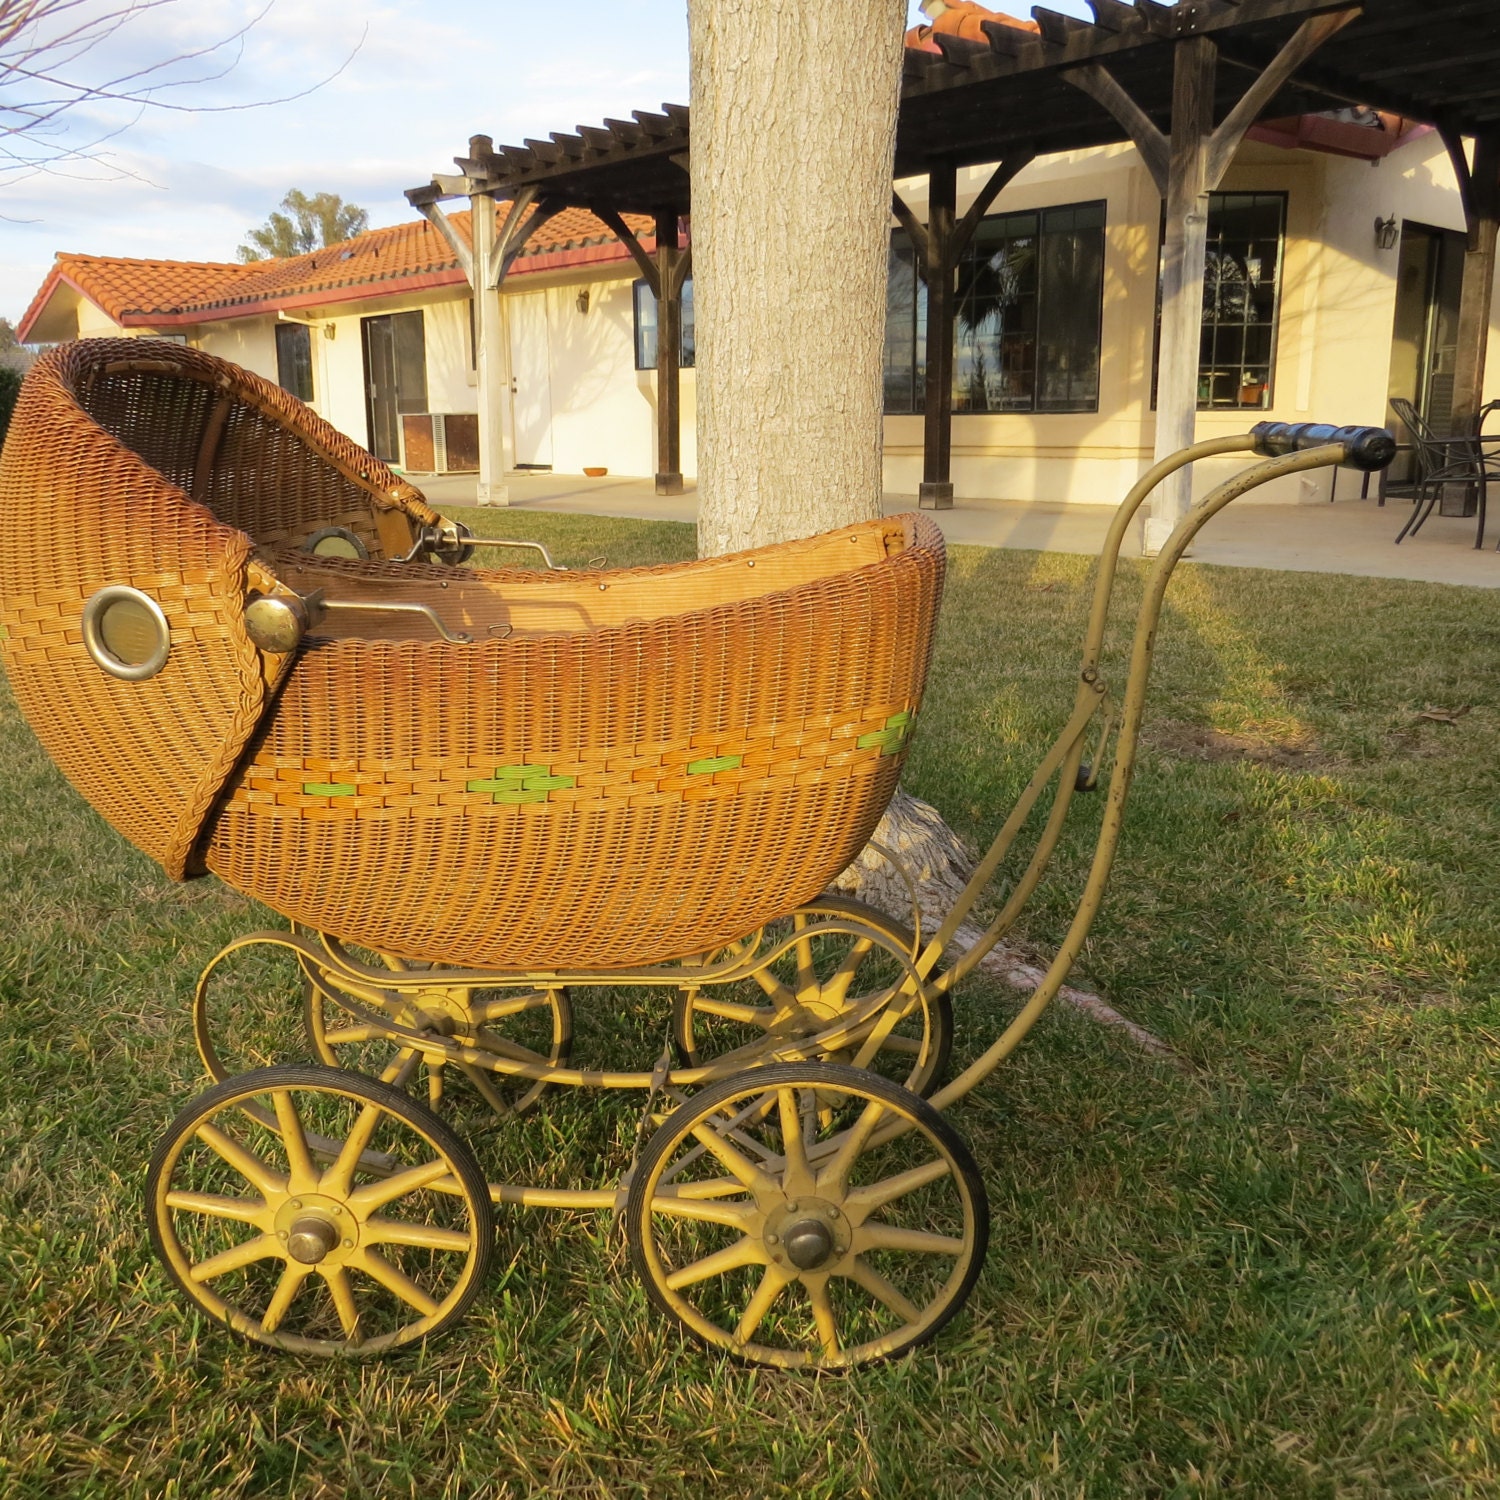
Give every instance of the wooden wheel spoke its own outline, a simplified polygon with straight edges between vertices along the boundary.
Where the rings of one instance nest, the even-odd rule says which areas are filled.
[[[818,1174],[817,1191],[842,1196],[846,1184],[848,1173],[886,1111],[886,1106],[872,1099],[865,1107],[858,1118],[843,1135],[832,1158]]]
[[[734,1332],[734,1341],[740,1344],[748,1343],[758,1329],[782,1290],[788,1285],[791,1279],[775,1265],[768,1265]]]
[[[352,1343],[359,1342],[359,1316],[352,1286],[346,1269],[340,1264],[321,1269],[345,1337]]]
[[[268,1333],[274,1333],[284,1320],[298,1292],[309,1273],[309,1269],[294,1261],[287,1261],[271,1299],[261,1319],[262,1328]]]
[[[794,1007],[797,1002],[796,995],[773,974],[768,968],[763,966],[754,970],[750,977],[756,982],[767,996],[773,1000],[777,1011],[783,1011]]]
[[[266,1198],[284,1191],[287,1185],[287,1179],[252,1152],[212,1124],[205,1121],[197,1127],[197,1136]]]
[[[731,1227],[743,1227],[753,1210],[753,1205],[743,1202],[735,1204],[707,1199],[688,1198],[658,1189],[652,1196],[651,1211],[669,1217],[698,1222],[716,1223]],[[736,1191],[744,1192],[742,1185],[737,1182],[733,1185]]]
[[[666,1286],[672,1291],[748,1266],[766,1263],[765,1253],[758,1241],[747,1235],[736,1242],[685,1266],[666,1276]]]
[[[797,970],[797,987],[796,992],[799,999],[816,991],[819,987],[815,969],[812,938],[805,936],[799,936],[794,945]],[[806,919],[800,916],[793,919],[799,933],[805,931]]]
[[[190,1272],[191,1279],[200,1284],[281,1253],[280,1242],[274,1234],[262,1233],[192,1266]]]
[[[920,1310],[889,1280],[857,1256],[852,1259],[847,1270],[842,1273],[872,1295],[888,1309],[908,1324],[920,1320]]]
[[[440,1305],[400,1269],[375,1250],[365,1248],[357,1263],[362,1270],[394,1295],[427,1316],[431,1316],[438,1311]]]
[[[377,1209],[407,1194],[435,1184],[440,1179],[450,1175],[451,1169],[448,1163],[440,1157],[398,1172],[390,1176],[365,1185],[346,1195],[350,1209],[362,1218]]]
[[[824,996],[842,1004],[860,964],[875,946],[873,940],[862,938],[856,940],[841,962],[821,987]]]
[[[693,1012],[754,1026],[763,1031],[769,1030],[778,1014],[777,1010],[705,995],[694,999]]]
[[[767,1193],[775,1191],[775,1185],[767,1174],[707,1123],[694,1125],[693,1136],[736,1178],[754,1193]]]
[[[376,1027],[367,1023],[361,1023],[330,1029],[324,1029],[324,1039],[331,1047],[370,1041],[380,1035]]]
[[[165,1201],[168,1208],[223,1219],[256,1224],[265,1216],[266,1204],[262,1198],[250,1199],[186,1190],[174,1190],[167,1193]]]
[[[535,1010],[552,1008],[554,1003],[549,993],[544,991],[509,996],[504,999],[484,1002],[471,1006],[471,1014],[476,1022],[481,1023],[507,1018]]]
[[[361,1110],[335,1161],[324,1176],[322,1189],[340,1198],[347,1194],[360,1159],[370,1144],[383,1113],[379,1105],[369,1102]]]
[[[466,1253],[472,1246],[472,1237],[467,1233],[438,1226],[392,1219],[381,1216],[371,1216],[363,1225],[363,1239],[369,1242],[393,1244],[459,1253]]]
[[[782,1188],[785,1193],[796,1195],[811,1191],[814,1178],[808,1159],[804,1131],[805,1122],[797,1092],[791,1086],[783,1086],[777,1089],[778,1110],[781,1128],[784,1163]]]
[[[918,1189],[940,1180],[951,1172],[946,1160],[939,1158],[922,1166],[909,1169],[868,1185],[849,1190],[844,1202],[844,1212],[856,1226],[878,1209]]]
[[[867,1222],[858,1233],[857,1242],[860,1251],[878,1249],[955,1257],[963,1253],[965,1246],[964,1240],[927,1231]]]
[[[272,1094],[273,1104],[289,1166],[288,1188],[293,1192],[310,1190],[320,1175],[314,1165],[303,1128],[290,1092],[286,1090],[275,1090]]]
[[[825,1357],[830,1359],[836,1358],[840,1351],[835,1318],[826,1278],[807,1282],[807,1289],[821,1346]]]

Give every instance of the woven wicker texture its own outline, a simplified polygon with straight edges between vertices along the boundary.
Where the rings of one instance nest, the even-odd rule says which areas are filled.
[[[816,896],[867,840],[898,779],[928,669],[944,567],[941,533],[926,517],[908,515],[754,552],[672,567],[561,574],[453,569],[378,560],[402,548],[407,521],[435,519],[416,492],[273,386],[191,350],[110,342],[69,345],[34,367],[0,469],[0,570],[7,665],[24,710],[62,769],[125,835],[181,875],[196,836],[206,868],[288,916],[372,948],[435,961],[507,968],[621,968],[709,950]],[[303,594],[321,587],[330,599],[423,602],[475,643],[443,642],[421,619],[384,613],[330,612],[271,695],[285,660],[259,657],[242,632],[243,598],[275,580]],[[104,583],[128,583],[158,599],[172,626],[172,657],[159,676],[135,684],[108,677],[83,651],[78,623],[84,600]],[[313,559],[294,544],[327,524],[349,525],[372,544],[371,562]]]
[[[26,377],[0,464],[0,651],[20,706],[52,757],[84,795],[115,827],[179,878],[188,872],[200,826],[256,722],[285,660],[260,656],[243,633],[246,588],[270,581],[251,560],[250,538],[272,541],[302,536],[335,517],[367,538],[377,556],[382,525],[393,544],[411,533],[405,513],[422,522],[433,518],[417,492],[277,387],[222,361],[178,345],[154,341],[91,340],[65,345],[39,360]],[[164,671],[145,682],[123,682],[102,672],[84,650],[80,617],[88,597],[109,584],[130,584],[157,600],[170,622],[171,652]]]

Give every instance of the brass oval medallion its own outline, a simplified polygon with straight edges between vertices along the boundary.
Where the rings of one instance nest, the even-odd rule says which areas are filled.
[[[158,674],[166,663],[170,649],[170,634],[167,619],[157,602],[137,589],[117,584],[98,591],[85,603],[82,625],[85,648],[98,666],[111,675],[127,681],[141,681]]]
[[[346,528],[334,526],[321,529],[308,537],[301,549],[319,557],[326,557],[364,560],[368,558],[368,551],[362,540],[353,532]]]

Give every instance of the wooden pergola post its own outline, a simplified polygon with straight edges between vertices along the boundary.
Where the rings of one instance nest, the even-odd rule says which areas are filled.
[[[1497,233],[1500,229],[1500,128],[1476,135],[1471,167],[1461,137],[1445,128],[1443,133],[1460,187],[1468,234],[1456,339],[1452,429],[1457,433],[1471,429],[1483,404],[1483,391],[1497,255]]]
[[[596,204],[591,210],[627,248],[657,301],[657,461],[655,492],[664,496],[683,493],[680,457],[680,350],[682,331],[682,290],[691,271],[691,247],[680,246],[677,212],[665,207],[655,213],[656,255],[649,254],[616,209]]]
[[[681,257],[678,215],[669,207],[655,212],[656,265],[658,286],[657,337],[657,459],[654,492],[659,495],[677,495],[683,492],[680,451],[680,356],[682,336],[682,280],[676,274]]]
[[[463,176],[435,175],[428,186],[407,191],[406,198],[439,231],[464,272],[473,298],[479,446],[478,504],[508,506],[509,492],[505,477],[513,464],[505,413],[510,391],[509,351],[500,293],[503,281],[529,237],[564,206],[561,202],[539,198],[539,189],[529,185],[516,191],[502,222],[496,200],[502,190],[490,136],[471,136],[468,156],[454,159]],[[469,197],[471,218],[470,242],[466,244],[440,206],[442,198]]]
[[[1157,461],[1195,441],[1206,250],[1208,195],[1220,184],[1246,131],[1295,71],[1328,39],[1360,14],[1349,8],[1305,20],[1216,127],[1213,121],[1218,48],[1210,36],[1189,34],[1174,42],[1173,98],[1169,133],[1162,132],[1105,67],[1096,62],[1062,72],[1063,77],[1101,104],[1132,138],[1164,201],[1165,212],[1154,453]],[[1155,556],[1191,504],[1191,471],[1183,468],[1157,489],[1144,527],[1143,552]]]
[[[513,468],[514,454],[509,424],[505,420],[506,401],[510,391],[509,349],[499,287],[488,285],[485,276],[475,276],[473,266],[468,268],[474,308],[474,332],[478,419],[479,472],[476,500],[479,505],[508,506],[509,491],[505,476]],[[487,267],[493,255],[496,224],[496,203],[492,193],[481,192],[470,195],[471,227],[474,266]]]
[[[928,219],[925,227],[898,194],[893,194],[893,212],[913,243],[917,269],[927,291],[925,354],[923,478],[918,491],[920,509],[947,509],[952,507],[951,452],[955,350],[956,277],[958,265],[983,217],[1001,191],[1035,157],[1034,149],[1013,150],[996,168],[961,220],[956,219],[956,165],[951,159],[932,164],[928,173]]]

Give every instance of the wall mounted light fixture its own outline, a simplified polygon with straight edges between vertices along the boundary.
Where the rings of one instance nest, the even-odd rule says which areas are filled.
[[[580,314],[587,314],[590,304],[590,290],[585,287],[578,292],[576,299],[576,304]]]
[[[1396,248],[1400,234],[1400,227],[1393,213],[1384,220],[1377,216],[1374,222],[1375,241],[1377,249],[1384,251]]]

